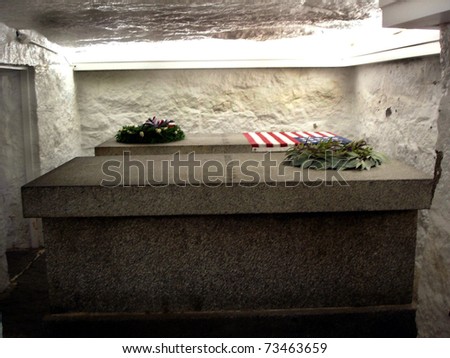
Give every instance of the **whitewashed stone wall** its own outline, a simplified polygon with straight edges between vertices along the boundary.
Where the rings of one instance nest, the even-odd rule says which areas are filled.
[[[75,157],[81,155],[81,130],[76,99],[76,91],[72,67],[62,63],[35,67],[35,80],[38,124],[39,136],[39,148],[41,174],[45,173]]]
[[[385,153],[390,157],[399,159],[428,173],[433,174],[435,162],[435,146],[438,130],[437,126],[438,108],[441,95],[441,76],[439,56],[431,56],[422,58],[367,65],[356,67],[355,86],[355,122],[359,124],[361,137],[366,138],[376,149]]]
[[[393,158],[397,158],[433,175],[435,169],[436,153],[436,143],[439,137],[441,142],[449,137],[449,118],[447,114],[447,132],[443,131],[442,116],[438,112],[443,103],[442,90],[441,69],[438,55],[424,58],[361,66],[357,68],[356,85],[356,118],[361,118],[361,134],[375,147]],[[446,206],[449,215],[448,195],[444,195],[445,188],[449,193],[449,173],[446,178],[441,180],[442,190],[436,192],[432,211],[425,210],[419,213],[417,250],[416,255],[416,278],[418,310],[417,315],[417,324],[419,335],[425,337],[450,336],[450,278],[449,269],[450,265],[449,240],[450,227],[441,214],[446,213],[440,209]],[[446,61],[448,67],[448,57]]]
[[[85,155],[93,154],[93,148],[100,143],[112,137],[123,125],[143,123],[149,116],[155,115],[163,119],[172,119],[179,123],[186,133],[236,133],[251,130],[283,130],[298,129],[311,130],[315,129],[336,131],[352,137],[356,132],[351,111],[353,98],[353,69],[341,69],[233,69],[211,70],[159,70],[80,72],[76,73],[77,93],[82,127],[83,148]]]
[[[81,136],[73,72],[72,68],[64,57],[32,44],[22,44],[15,40],[15,31],[0,22],[0,63],[4,64],[32,66],[35,70],[35,83],[36,107],[38,124],[40,165],[42,174],[60,165],[69,159],[80,154],[80,148]],[[34,41],[45,46],[58,50],[58,46],[52,44],[42,36],[32,31],[23,31]]]
[[[438,138],[436,146],[436,151],[442,159],[438,163],[437,173],[438,181],[425,233],[424,259],[421,266],[418,296],[419,302],[417,320],[420,337],[450,337],[450,209],[450,24],[441,28],[442,97],[439,104],[438,129]]]
[[[36,101],[37,124],[38,132],[40,172],[42,174],[54,168],[68,160],[80,154],[81,145],[80,126],[76,103],[75,89],[72,69],[63,57],[32,44],[22,44],[16,41],[16,31],[1,23],[0,24],[0,64],[32,66],[35,71],[35,81],[34,86]],[[0,293],[8,284],[5,252],[6,248],[22,248],[29,247],[30,243],[26,236],[11,235],[7,238],[0,236]],[[16,197],[16,206],[21,206],[20,197],[18,191],[23,182],[18,181],[16,187],[2,188],[4,195]],[[1,234],[8,233],[8,224],[11,211],[2,208],[0,222],[0,230]],[[56,47],[34,31],[24,31],[29,39],[45,46]],[[7,137],[12,137],[16,134],[13,126],[5,126],[4,118],[0,118],[3,135]],[[4,168],[4,170],[13,172],[14,168]],[[6,158],[1,157],[2,163],[7,163]],[[6,156],[7,152],[1,154]]]

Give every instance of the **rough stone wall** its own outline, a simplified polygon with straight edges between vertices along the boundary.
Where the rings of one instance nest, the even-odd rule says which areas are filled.
[[[442,124],[438,124],[438,119],[442,122],[439,107],[442,102],[441,69],[438,55],[421,58],[361,66],[356,68],[355,101],[355,117],[360,119],[361,136],[366,138],[377,149],[394,158],[399,159],[433,175],[436,161],[436,140],[443,137]],[[416,299],[418,303],[417,325],[420,336],[450,336],[448,315],[450,310],[449,299],[450,287],[448,269],[450,263],[448,236],[449,229],[438,228],[446,221],[433,219],[436,203],[431,211],[425,210],[419,213],[417,248],[416,253]],[[440,236],[444,238],[447,231],[447,245],[444,239],[439,240],[435,231],[441,232]],[[447,254],[439,249],[447,246]]]
[[[37,66],[35,69],[35,79],[38,123],[41,173],[45,173],[68,161],[74,157],[81,155],[81,130],[76,99],[76,91],[72,67],[64,63],[60,64],[53,64],[46,66]]]
[[[399,159],[428,173],[432,174],[434,170],[435,156],[434,144],[437,138],[437,125],[438,107],[441,96],[441,90],[440,81],[441,75],[438,55],[421,58],[366,65],[356,67],[355,94],[355,122],[359,125],[361,137],[365,138],[378,150],[393,158]]]
[[[424,258],[421,268],[418,295],[419,301],[417,317],[419,336],[426,337],[450,337],[450,225],[449,221],[450,215],[450,92],[450,23],[441,28],[442,97],[439,104],[438,131],[438,137],[436,147],[438,158],[436,177],[438,180],[426,230],[426,238],[424,250]]]
[[[4,64],[33,66],[35,70],[35,83],[36,107],[39,137],[39,156],[42,174],[60,165],[66,161],[80,154],[80,146],[81,138],[80,125],[76,100],[75,86],[72,68],[64,57],[30,43],[20,43],[16,40],[15,31],[0,22],[0,63]],[[45,46],[61,51],[56,45],[52,44],[42,36],[32,31],[22,31],[33,41]]]
[[[24,137],[22,127],[22,112],[21,75],[20,71],[4,70],[0,69],[0,117],[2,130],[0,130],[0,208],[0,242],[5,243],[0,248],[19,246],[29,240],[28,222],[23,219],[22,212],[20,185],[26,182],[26,178],[24,144]]]
[[[33,87],[35,91],[36,105],[37,120],[40,170],[41,174],[45,173],[75,156],[80,155],[80,126],[76,103],[75,89],[72,69],[63,57],[52,52],[30,43],[21,43],[16,40],[16,31],[0,22],[0,64],[32,66],[35,71],[35,82]],[[29,247],[30,241],[11,233],[8,238],[0,236],[0,292],[8,285],[5,249],[18,247],[22,248]],[[12,214],[8,207],[2,206],[0,224],[0,235],[8,234],[8,227],[5,226]],[[43,37],[32,31],[24,31],[27,39],[48,47],[57,48]],[[3,117],[0,121],[3,135],[7,138],[15,137],[17,128],[4,122],[7,120]],[[2,197],[13,196],[24,182],[18,179],[15,187],[2,186]],[[18,163],[14,160],[9,168],[4,168],[7,173],[13,173]],[[12,146],[7,146],[8,150],[12,150]],[[20,201],[15,204],[20,206]]]
[[[24,140],[22,130],[22,123],[16,119],[21,118],[22,108],[20,85],[21,75],[16,71],[4,70],[0,69],[0,118],[1,122],[0,139],[0,293],[8,286],[8,274],[5,256],[4,255],[7,247],[11,247],[17,240],[19,242],[29,235],[27,222],[22,218],[22,211],[20,191],[20,186],[14,183],[25,183],[25,175],[23,146]]]
[[[179,123],[186,133],[235,133],[252,130],[287,130],[291,129],[318,130],[329,130],[352,136],[356,133],[352,115],[349,111],[352,101],[352,69],[248,69],[196,70],[157,70],[80,72],[76,73],[78,102],[82,127],[83,149],[85,154],[91,155],[96,145],[112,137],[123,125],[143,123],[149,116],[156,115],[161,118],[173,119]]]

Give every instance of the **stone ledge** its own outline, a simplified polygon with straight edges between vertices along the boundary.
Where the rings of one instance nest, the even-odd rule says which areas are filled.
[[[215,313],[206,312],[202,313],[198,312],[175,314],[121,313],[96,313],[82,312],[66,314],[54,314],[44,317],[44,326],[49,337],[153,337],[170,338],[219,337],[228,338],[235,337],[286,338],[291,337],[364,338],[415,338],[417,333],[415,322],[415,305],[403,305],[401,306],[386,306],[355,308],[341,308],[286,310],[242,311]]]
[[[128,159],[122,156],[80,157],[73,160],[22,187],[24,217],[73,217],[124,216],[192,215],[223,214],[367,211],[426,209],[430,207],[433,182],[432,177],[399,162],[393,161],[368,171],[329,171],[307,170],[281,165],[284,155],[280,153],[270,154],[275,163],[270,174],[261,166],[255,167],[252,178],[238,167],[229,172],[227,164],[234,161],[261,163],[264,159],[264,153],[242,154],[207,154],[194,156],[202,165],[194,170],[195,185],[182,185],[190,177],[185,167],[177,178],[172,172],[162,184],[139,176],[135,171],[118,185],[101,186],[101,181],[109,178],[102,171],[102,164],[111,160],[123,167],[125,160],[143,162],[143,173],[148,173],[149,165],[154,165],[153,175],[160,179],[162,162],[172,160],[173,156],[166,155],[144,156],[134,156]],[[225,168],[222,174],[212,179],[205,174],[203,166],[206,161],[214,161]]]
[[[248,153],[252,151],[252,147],[242,133],[234,134],[189,134],[184,140],[175,142],[158,144],[133,144],[119,143],[113,138],[95,147],[95,156],[109,156],[122,155],[123,152],[129,152],[133,155],[143,155],[148,154],[157,155],[172,154],[177,152],[184,153],[194,152],[198,154],[219,153]]]

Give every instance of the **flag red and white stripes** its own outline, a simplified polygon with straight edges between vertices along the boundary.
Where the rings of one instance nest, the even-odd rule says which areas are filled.
[[[333,138],[338,136],[330,132],[326,131],[309,132],[303,131],[295,131],[293,132],[249,132],[243,133],[252,147],[256,148],[261,147],[266,147],[271,148],[292,146],[300,142],[297,138],[302,138],[306,139],[311,138]]]

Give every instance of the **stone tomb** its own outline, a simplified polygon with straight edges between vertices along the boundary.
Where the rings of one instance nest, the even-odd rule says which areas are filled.
[[[338,337],[381,336],[415,336],[414,274],[417,210],[430,207],[433,183],[431,177],[394,160],[370,171],[324,172],[283,166],[283,153],[270,153],[271,166],[267,166],[267,153],[238,153],[181,155],[184,165],[177,173],[171,172],[165,177],[161,174],[162,163],[173,160],[173,155],[104,156],[76,158],[22,188],[25,217],[42,217],[47,252],[50,301],[52,313],[46,320],[51,335],[72,336],[236,336],[319,336]],[[105,175],[105,162],[130,171],[115,182]],[[229,165],[236,162],[251,164],[242,166]],[[137,168],[144,171],[153,175],[140,175]],[[188,161],[197,161],[195,168]]]
[[[104,156],[121,155],[125,152],[129,152],[133,155],[140,155],[173,154],[177,152],[184,153],[194,152],[198,154],[223,153],[247,153],[252,152],[252,148],[247,140],[242,133],[234,134],[188,134],[184,140],[169,143],[157,144],[133,144],[119,143],[113,138],[95,147],[95,156]]]

